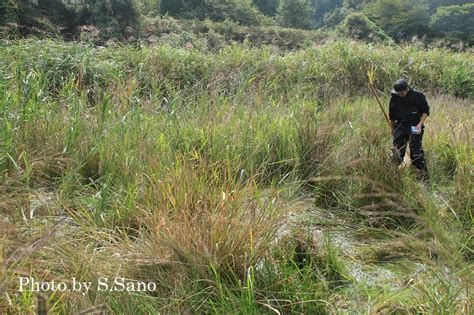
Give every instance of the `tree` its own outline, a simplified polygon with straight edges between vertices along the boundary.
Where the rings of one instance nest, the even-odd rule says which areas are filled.
[[[21,25],[26,26],[30,26],[34,24],[34,19],[36,15],[36,4],[29,0],[2,0],[0,4],[0,25],[4,25],[8,23],[12,23]]]
[[[37,1],[27,0],[2,0],[0,3],[0,26],[8,26],[2,29],[8,33],[11,31],[25,35],[34,33],[40,35],[59,35],[59,30],[62,29],[71,32],[74,27],[75,19],[74,11],[59,0],[41,0]]]
[[[206,5],[204,0],[161,0],[161,10],[163,13],[167,13],[172,16],[180,16],[188,12],[194,12],[198,8]]]
[[[460,5],[468,3],[470,1],[462,0],[422,0],[422,2],[426,4],[428,6],[431,13],[434,13],[438,7],[443,6]]]
[[[259,25],[262,23],[263,17],[251,0],[161,0],[161,9],[162,13],[166,13],[172,16],[190,19],[194,18],[201,19],[210,19],[214,21],[223,21],[227,18],[245,25]]]
[[[269,16],[276,16],[278,7],[280,3],[280,0],[254,0],[254,3],[264,15]]]
[[[339,7],[334,10],[325,14],[324,17],[323,22],[324,20],[324,26],[329,27],[335,27],[341,23],[352,10],[348,9],[344,7]]]
[[[76,14],[75,10],[71,7],[67,6],[62,0],[37,0],[38,9],[38,13],[42,15],[52,22],[54,25],[65,28],[64,32],[68,33],[72,33],[75,27],[77,26],[76,21]]]
[[[314,14],[314,10],[309,0],[282,0],[278,9],[277,20],[279,25],[285,27],[289,27],[305,29],[310,29],[312,25],[312,15]]]
[[[114,33],[118,34],[123,33],[127,26],[134,26],[138,21],[138,17],[139,15],[138,10],[133,0],[85,0],[84,6],[81,10],[79,16],[79,25],[91,24],[103,29],[108,29]]]
[[[339,30],[349,37],[360,40],[371,42],[385,41],[389,41],[390,39],[383,31],[380,27],[370,20],[364,14],[360,12],[353,12],[349,14],[339,26]]]
[[[146,15],[157,15],[160,13],[161,1],[159,0],[136,0],[137,4],[139,8],[141,14]]]
[[[223,21],[226,19],[230,19],[238,22],[244,25],[261,25],[264,17],[251,0],[206,0],[207,6],[207,10],[201,13],[201,15],[207,15],[212,20],[219,21]]]
[[[332,12],[337,8],[341,7],[343,2],[342,0],[312,0],[312,6],[314,10],[313,19],[315,20],[315,24],[319,27],[323,26],[323,19],[326,14],[330,14]]]
[[[427,6],[416,0],[377,0],[377,1],[366,6],[364,10],[369,18],[375,22],[390,36],[395,39],[399,40],[408,38],[414,35],[423,35],[429,33],[429,12]]]
[[[438,7],[436,13],[431,18],[430,25],[436,33],[451,37],[468,41],[472,44],[474,41],[474,3],[469,4]]]

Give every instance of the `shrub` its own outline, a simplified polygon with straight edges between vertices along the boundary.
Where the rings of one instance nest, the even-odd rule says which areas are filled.
[[[312,25],[312,16],[314,12],[309,0],[282,0],[278,8],[278,12],[277,19],[279,25],[285,27],[291,27],[305,29],[310,29]]]
[[[380,27],[370,20],[362,13],[355,12],[349,14],[344,20],[339,27],[342,32],[349,37],[354,39],[367,41],[370,42],[385,41],[389,41],[390,39]]]

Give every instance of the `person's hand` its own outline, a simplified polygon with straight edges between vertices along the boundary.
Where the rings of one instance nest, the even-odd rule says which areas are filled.
[[[418,123],[420,124],[416,125],[417,131],[419,133],[421,133],[422,125],[422,123]]]

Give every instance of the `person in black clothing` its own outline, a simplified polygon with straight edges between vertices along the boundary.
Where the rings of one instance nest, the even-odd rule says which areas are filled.
[[[393,142],[395,149],[394,158],[397,163],[401,164],[405,156],[407,144],[409,145],[410,151],[410,157],[413,165],[418,169],[422,179],[427,181],[428,177],[428,172],[423,150],[422,145],[422,141],[424,130],[424,123],[430,113],[430,109],[428,103],[424,94],[410,88],[406,80],[400,79],[395,82],[391,95],[389,106],[389,115],[390,123],[392,128]]]

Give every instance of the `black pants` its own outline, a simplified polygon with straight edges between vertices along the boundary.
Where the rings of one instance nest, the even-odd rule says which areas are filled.
[[[413,165],[422,172],[424,176],[428,174],[423,148],[422,149],[423,127],[420,134],[411,134],[409,130],[402,130],[405,128],[396,128],[394,134],[394,138],[393,142],[396,152],[394,152],[394,156],[395,160],[398,164],[402,163],[406,152],[407,144],[410,149],[410,157]]]

